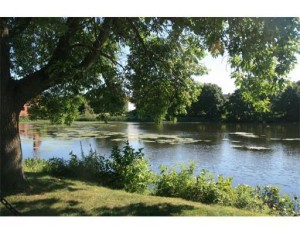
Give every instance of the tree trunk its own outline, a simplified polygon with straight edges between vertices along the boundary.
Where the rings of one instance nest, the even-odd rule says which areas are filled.
[[[20,138],[19,133],[19,114],[25,101],[20,98],[21,96],[19,88],[16,81],[11,79],[10,70],[10,49],[8,39],[9,33],[7,25],[7,18],[1,18],[0,23],[0,96],[0,171],[0,185],[1,192],[23,188],[25,184],[25,180],[22,167],[22,155]]]
[[[0,164],[1,172],[0,176],[1,184],[1,192],[23,189],[25,185],[25,178],[23,173],[22,164],[22,156],[21,143],[19,133],[19,118],[20,108],[16,107],[11,98],[3,97],[1,92],[1,116],[0,137],[1,141],[0,146]]]

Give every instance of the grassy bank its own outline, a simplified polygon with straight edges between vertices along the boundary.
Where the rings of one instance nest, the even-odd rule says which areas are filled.
[[[200,216],[215,215],[219,216],[232,215],[238,216],[247,215],[259,215],[263,214],[288,216],[299,215],[299,203],[296,198],[292,200],[288,194],[279,194],[280,188],[273,186],[258,187],[254,188],[244,184],[233,187],[231,178],[225,178],[219,174],[217,178],[207,170],[202,170],[199,175],[194,176],[195,164],[183,165],[178,168],[169,168],[161,166],[160,173],[156,174],[149,169],[149,165],[143,154],[142,149],[135,151],[127,141],[121,150],[118,146],[114,146],[108,159],[92,150],[86,155],[82,153],[81,158],[74,154],[70,154],[70,159],[54,158],[47,160],[33,158],[24,160],[25,170],[31,186],[25,193],[7,196],[8,200],[13,203],[20,212],[26,215],[126,215],[193,215]]]
[[[6,199],[20,212],[25,216],[258,216],[263,214],[240,210],[235,208],[216,205],[206,205],[196,202],[192,202],[177,198],[171,198],[152,196],[141,195],[133,193],[128,193],[121,190],[114,190],[99,186],[95,184],[83,182],[77,180],[65,179],[61,179],[39,173],[25,172],[30,186],[25,192],[6,196]],[[2,216],[11,215],[9,211],[1,204],[0,207],[0,212]]]
[[[194,175],[196,165],[192,163],[188,165],[182,165],[178,168],[169,168],[161,166],[160,173],[156,174],[150,170],[149,165],[141,149],[135,151],[127,141],[121,150],[118,146],[113,147],[111,155],[107,158],[91,150],[86,156],[83,152],[80,158],[74,154],[70,154],[70,159],[54,158],[47,160],[33,158],[24,160],[24,166],[30,187],[23,193],[6,195],[7,200],[13,204],[23,215],[87,215],[91,216],[106,215],[137,215],[141,216],[152,215],[170,215],[221,216],[232,215],[236,216],[269,214],[286,216],[299,215],[299,203],[295,197],[293,201],[288,194],[279,195],[280,188],[274,186],[252,187],[244,184],[233,187],[231,178],[225,178],[219,174],[217,178],[207,170],[202,170],[198,176]],[[9,215],[7,210],[1,208],[1,215]]]

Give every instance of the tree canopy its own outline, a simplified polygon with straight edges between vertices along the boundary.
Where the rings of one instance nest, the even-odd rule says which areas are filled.
[[[220,87],[215,84],[204,84],[202,88],[201,94],[198,96],[198,100],[191,106],[190,113],[192,115],[201,117],[202,119],[215,121],[217,120],[221,120],[222,115],[224,111],[223,104],[224,106],[225,99],[222,93],[222,91]]]
[[[281,120],[287,121],[300,122],[300,81],[296,82],[298,83],[293,83],[286,88],[280,95],[275,98],[274,103],[272,110],[278,113]]]
[[[175,37],[171,34],[162,39],[152,38],[145,41],[144,45],[148,50],[143,52],[143,48],[140,46],[133,48],[128,58],[126,78],[130,82],[129,89],[132,90],[132,100],[136,105],[138,112],[142,117],[146,115],[150,116],[158,123],[168,114],[172,116],[186,113],[186,109],[196,98],[200,92],[200,86],[193,80],[192,76],[204,74],[206,70],[198,61],[204,57],[204,51],[199,40],[184,34],[180,38]]]
[[[11,76],[25,86],[24,95],[27,100],[57,84],[64,84],[63,89],[71,90],[75,97],[81,92],[89,92],[89,98],[97,96],[103,101],[97,105],[103,107],[104,111],[119,112],[115,109],[120,107],[125,93],[130,96],[140,111],[140,115],[146,114],[151,116],[155,119],[160,119],[167,113],[171,115],[184,114],[199,93],[199,89],[191,77],[195,75],[201,75],[207,72],[201,61],[208,51],[214,56],[229,54],[232,71],[232,75],[237,85],[241,90],[243,98],[254,105],[255,109],[264,111],[269,109],[269,98],[280,90],[289,72],[296,62],[295,53],[299,52],[299,18],[30,18],[10,18],[6,23],[10,29],[10,46]],[[113,93],[115,97],[112,100],[108,93]],[[109,105],[113,101],[120,105]],[[97,102],[94,98],[91,103]],[[105,99],[110,101],[105,104]]]

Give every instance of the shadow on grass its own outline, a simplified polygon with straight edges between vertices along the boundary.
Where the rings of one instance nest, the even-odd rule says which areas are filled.
[[[182,215],[185,211],[193,209],[193,206],[183,205],[177,205],[169,203],[148,204],[142,203],[136,203],[125,206],[111,208],[106,206],[97,205],[91,210],[86,210],[80,206],[80,201],[74,200],[71,199],[72,193],[79,190],[72,181],[68,180],[51,177],[38,173],[27,173],[26,174],[29,183],[29,187],[27,190],[19,195],[28,197],[28,200],[24,201],[24,200],[12,202],[12,205],[20,212],[22,216],[85,216],[89,215],[102,216],[171,216]],[[47,194],[52,192],[65,193],[70,193],[70,199],[66,201],[62,201],[59,197],[54,197],[46,198]],[[0,215],[5,216],[12,215],[9,211],[2,206],[0,206]]]
[[[47,177],[45,174],[37,173],[26,172],[26,176],[28,179],[29,183],[29,187],[24,192],[28,195],[33,195],[45,193],[49,192],[53,192],[59,190],[66,189],[70,192],[74,192],[78,190],[80,190],[71,186],[75,184],[71,182],[71,181],[63,179],[52,177]]]
[[[175,205],[167,203],[161,203],[154,205],[148,205],[141,203],[137,203],[135,204],[131,204],[127,206],[121,207],[110,208],[106,207],[95,208],[94,210],[97,216],[174,216],[179,215],[186,210],[191,210],[195,207],[191,206],[185,205]]]
[[[27,183],[24,189],[4,192],[1,194],[5,197],[12,195],[22,194],[31,195],[36,195],[45,193],[50,192],[52,192],[63,189],[67,189],[68,191],[73,192],[79,190],[79,189],[73,187],[74,183],[72,183],[69,179],[67,182],[65,178],[50,177],[45,174],[46,173],[34,172],[25,172],[26,180],[27,178]]]
[[[15,202],[14,205],[18,210],[21,214],[21,216],[79,216],[83,216],[87,215],[83,209],[79,208],[75,208],[74,206],[78,203],[73,201],[68,202],[68,207],[61,208],[55,207],[55,203],[56,204],[60,202],[60,200],[56,198],[50,198],[48,199],[41,199],[33,201],[23,201]],[[7,209],[3,208],[3,210],[1,207],[1,213],[0,211],[1,216],[12,216],[12,215]]]
[[[48,176],[42,173],[30,172],[26,172],[25,174],[28,182],[27,186],[24,190],[20,191],[11,191],[3,194],[7,201],[23,216],[47,216],[70,215],[87,215],[82,209],[78,209],[74,208],[79,202],[74,200],[69,200],[64,208],[57,208],[57,203],[61,202],[60,199],[55,198],[51,198],[39,199],[32,201],[22,201],[14,202],[7,196],[14,195],[19,195],[23,196],[25,195],[29,197],[34,196],[43,196],[43,194],[48,193],[59,191],[64,191],[68,193],[77,192],[75,191],[82,190],[75,187],[73,182],[69,180],[61,179]],[[13,214],[0,203],[0,216],[12,216]]]

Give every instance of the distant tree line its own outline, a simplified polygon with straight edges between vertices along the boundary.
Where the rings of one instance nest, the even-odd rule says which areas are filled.
[[[182,116],[178,119],[184,120],[205,121],[217,121],[240,122],[273,122],[277,121],[288,122],[300,122],[300,108],[299,110],[300,102],[300,81],[289,84],[284,90],[283,90],[269,100],[270,111],[260,112],[256,111],[252,104],[246,102],[242,95],[242,93],[238,88],[233,94],[223,95],[220,87],[215,84],[205,84],[203,85],[201,94],[198,96],[198,100],[194,103],[191,106],[188,110],[186,116]]]
[[[178,120],[183,121],[242,122],[300,122],[300,81],[293,82],[286,86],[284,90],[273,96],[268,103],[270,111],[257,111],[252,104],[246,101],[240,89],[231,94],[223,95],[220,87],[215,84],[197,84],[201,90],[195,100],[187,110],[186,114],[178,115],[166,115],[165,120],[174,121]],[[102,89],[100,96],[95,93],[89,93],[80,96],[74,101],[67,98],[57,100],[53,97],[49,98],[52,93],[45,92],[36,98],[31,102],[30,115],[31,119],[48,119],[54,123],[70,123],[80,116],[85,120],[91,120],[95,119],[106,120],[107,116],[124,116],[123,120],[136,121],[153,121],[152,115],[145,110],[143,110],[144,115],[140,115],[139,107],[135,110],[128,112],[127,107],[127,103],[130,97],[115,95],[117,91],[104,93]],[[61,115],[51,115],[53,111],[61,113]]]

